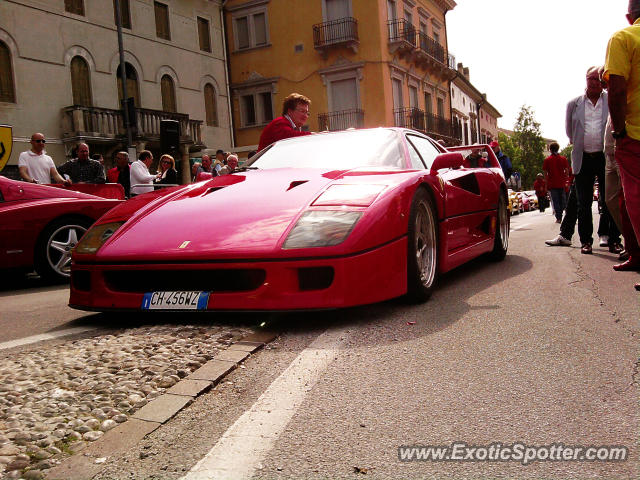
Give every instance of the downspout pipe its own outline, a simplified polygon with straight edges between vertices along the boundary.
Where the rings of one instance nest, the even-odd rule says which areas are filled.
[[[227,30],[226,19],[224,13],[224,9],[228,0],[224,0],[221,4],[220,8],[220,12],[222,32],[224,62],[225,74],[225,86],[227,97],[227,101],[230,123],[230,128],[231,150],[235,151],[236,148],[234,123],[234,115],[232,107],[230,84],[230,65],[228,45],[226,37]]]

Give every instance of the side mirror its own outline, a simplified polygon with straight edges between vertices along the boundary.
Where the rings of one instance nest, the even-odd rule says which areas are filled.
[[[445,169],[456,169],[460,168],[463,164],[464,159],[461,153],[454,152],[449,153],[444,153],[439,155],[435,158],[433,163],[431,167],[431,173],[437,173],[438,170]]]

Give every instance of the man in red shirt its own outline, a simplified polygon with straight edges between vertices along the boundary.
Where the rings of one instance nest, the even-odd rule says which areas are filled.
[[[561,223],[564,210],[566,205],[565,190],[565,186],[567,182],[569,168],[567,158],[558,154],[559,148],[558,143],[554,142],[549,145],[551,155],[544,160],[543,169],[545,176],[548,190],[550,192],[556,218],[556,223]]]
[[[309,109],[311,102],[308,98],[303,95],[296,93],[292,93],[285,98],[283,105],[283,111],[282,116],[275,119],[268,124],[264,129],[260,137],[258,151],[260,151],[271,144],[282,139],[299,136],[309,135],[312,132],[302,131],[301,128],[306,122],[310,114]]]

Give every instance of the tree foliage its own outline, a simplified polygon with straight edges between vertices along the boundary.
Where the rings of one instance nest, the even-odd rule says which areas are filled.
[[[524,189],[531,189],[537,173],[542,172],[542,164],[544,160],[544,155],[545,143],[540,130],[540,124],[535,120],[533,108],[523,105],[521,108],[514,126],[514,133],[510,138],[503,135],[499,137],[502,150],[511,158],[514,171],[518,171],[521,176],[522,185]]]

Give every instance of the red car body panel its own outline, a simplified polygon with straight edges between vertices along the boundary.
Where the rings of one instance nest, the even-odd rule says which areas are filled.
[[[0,224],[3,228],[0,232],[0,269],[11,268],[26,268],[34,266],[34,250],[40,234],[52,222],[65,217],[79,217],[95,221],[112,208],[121,202],[117,200],[107,199],[76,191],[16,181],[0,176]]]
[[[109,212],[98,223],[125,221],[94,255],[73,254],[70,306],[90,310],[140,310],[145,292],[158,289],[211,291],[208,310],[280,310],[333,308],[371,303],[399,296],[407,292],[407,236],[410,208],[418,188],[428,190],[437,211],[439,234],[439,271],[444,272],[493,249],[498,198],[507,193],[497,159],[491,168],[472,169],[464,168],[445,169],[439,172],[411,169],[407,145],[403,143],[405,158],[401,169],[367,167],[339,170],[328,168],[274,168],[234,173],[166,192],[155,192],[137,197]],[[306,211],[342,210],[361,212],[361,217],[343,242],[333,246],[287,249],[282,246],[298,220]],[[369,206],[321,205],[314,204],[329,188],[345,185],[380,185],[380,191]],[[308,270],[313,275],[331,268],[331,279],[323,289],[304,289],[302,278]],[[236,275],[255,276],[251,288],[235,289],[217,277],[232,278]],[[441,146],[433,146],[440,152],[446,152]],[[401,138],[405,130],[396,130]]]

